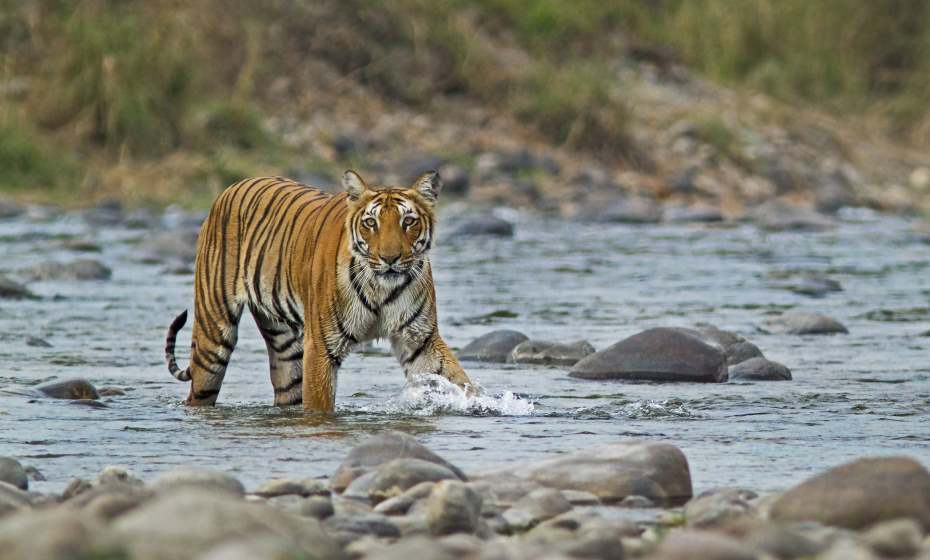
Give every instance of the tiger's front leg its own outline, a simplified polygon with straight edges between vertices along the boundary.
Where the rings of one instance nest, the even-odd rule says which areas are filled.
[[[466,390],[470,395],[475,389],[471,381],[457,359],[439,334],[436,326],[425,334],[406,331],[399,333],[391,338],[393,352],[404,369],[405,375],[408,379],[413,375],[422,374],[434,374],[442,376],[451,382]]]
[[[304,343],[303,368],[302,401],[305,410],[323,413],[332,413],[335,409],[336,375],[341,362],[341,357],[332,356],[328,351],[323,337],[319,334],[317,329],[306,329]]]

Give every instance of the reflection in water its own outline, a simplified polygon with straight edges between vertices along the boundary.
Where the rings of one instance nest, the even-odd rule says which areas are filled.
[[[109,283],[41,282],[29,285],[42,299],[3,303],[0,313],[0,455],[17,456],[40,469],[49,481],[36,483],[38,490],[61,490],[73,476],[92,478],[104,465],[123,464],[145,478],[180,465],[227,469],[251,487],[271,477],[330,475],[351,447],[372,433],[393,429],[410,433],[469,473],[629,437],[665,440],[682,447],[689,459],[697,492],[713,486],[740,485],[762,490],[784,487],[811,473],[863,454],[908,454],[930,463],[930,379],[925,361],[930,342],[926,295],[930,292],[930,247],[912,234],[909,222],[858,213],[835,230],[818,233],[763,233],[745,225],[719,230],[685,226],[588,225],[523,218],[515,239],[448,239],[437,246],[434,261],[443,338],[457,348],[493,328],[518,329],[535,338],[562,341],[584,338],[600,349],[646,328],[710,323],[742,334],[793,371],[794,381],[777,383],[680,384],[619,383],[570,379],[563,368],[470,363],[463,364],[484,391],[474,398],[443,381],[404,383],[403,372],[381,345],[347,358],[340,373],[336,415],[307,414],[299,407],[273,407],[264,343],[247,316],[216,408],[194,409],[180,405],[189,387],[169,378],[162,359],[166,323],[192,300],[191,275],[169,273],[162,264],[139,261],[136,232],[116,228],[92,229],[72,219],[44,223],[10,220],[0,223],[0,258],[9,273],[47,260],[68,261],[77,257],[52,240],[89,237],[104,250],[95,256],[115,271]],[[786,336],[759,331],[761,322],[790,308],[833,315],[850,329],[850,335],[821,337]],[[86,377],[99,387],[113,385],[127,393],[103,399],[107,409],[73,406],[35,394],[32,384],[71,377]],[[827,274],[844,289],[814,300],[772,285],[772,278],[788,278],[808,272]],[[29,347],[25,334],[47,339],[52,348]]]

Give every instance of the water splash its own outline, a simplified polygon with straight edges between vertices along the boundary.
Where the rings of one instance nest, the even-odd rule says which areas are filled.
[[[410,379],[400,394],[386,403],[365,408],[370,412],[385,412],[395,414],[408,414],[420,416],[449,415],[490,416],[524,416],[533,414],[535,407],[534,403],[509,391],[497,393],[487,393],[478,388],[478,394],[470,394],[445,379],[434,376],[423,376]]]

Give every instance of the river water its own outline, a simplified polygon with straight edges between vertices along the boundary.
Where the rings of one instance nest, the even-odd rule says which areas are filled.
[[[493,328],[514,328],[535,338],[561,340],[587,339],[599,349],[650,327],[710,324],[740,333],[793,371],[794,381],[765,383],[665,384],[585,381],[568,378],[565,368],[465,363],[471,377],[484,388],[484,396],[469,400],[450,388],[405,385],[399,366],[379,349],[347,359],[340,373],[336,416],[322,419],[296,407],[274,408],[263,343],[250,317],[246,316],[217,408],[195,409],[180,405],[188,387],[170,377],[163,362],[164,332],[172,317],[192,303],[192,275],[143,258],[140,247],[153,232],[119,227],[90,227],[73,214],[46,221],[12,220],[0,222],[0,272],[11,274],[37,263],[88,257],[67,248],[67,239],[92,240],[103,250],[89,255],[114,269],[111,281],[48,281],[29,284],[41,300],[0,301],[0,453],[37,467],[48,479],[35,488],[59,491],[72,476],[91,478],[105,465],[124,464],[144,479],[181,464],[229,470],[250,487],[270,477],[329,475],[351,447],[369,434],[388,429],[405,430],[467,472],[506,466],[628,437],[667,441],[681,447],[689,459],[696,491],[732,484],[760,491],[782,489],[826,468],[861,455],[909,454],[930,465],[930,338],[921,335],[930,328],[930,245],[908,220],[848,210],[836,229],[819,233],[767,233],[750,226],[587,225],[514,213],[516,237],[444,239],[433,253],[442,335],[456,349]],[[805,336],[770,334],[760,329],[764,319],[790,308],[833,315],[850,329],[849,335]],[[34,397],[34,384],[73,377],[126,389],[126,395],[104,398],[105,409]],[[805,271],[825,274],[841,283],[844,290],[816,299],[784,290],[782,276]],[[190,326],[179,337],[180,362],[186,363]],[[26,334],[45,338],[52,348],[27,346]]]

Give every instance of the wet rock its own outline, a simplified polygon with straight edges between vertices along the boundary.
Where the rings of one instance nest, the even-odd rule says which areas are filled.
[[[737,489],[724,489],[714,491],[704,492],[691,500],[685,505],[684,514],[688,527],[707,528],[722,527],[735,521],[750,517],[754,517],[757,513],[754,507],[748,502],[757,496],[749,491]]]
[[[48,397],[59,399],[80,400],[95,400],[100,398],[96,389],[88,380],[79,379],[72,379],[40,385],[36,389]]]
[[[764,203],[750,212],[750,218],[762,229],[772,231],[821,231],[835,226],[834,222],[827,217],[811,209],[792,205],[776,200]]]
[[[456,224],[448,235],[449,238],[465,236],[482,236],[505,237],[513,237],[514,233],[514,227],[512,223],[506,220],[490,215],[483,215],[464,219]]]
[[[727,357],[727,363],[731,366],[742,363],[753,358],[764,358],[762,351],[754,344],[747,341],[738,342],[725,349],[725,353]],[[730,375],[732,379],[732,370]]]
[[[103,387],[98,390],[99,396],[104,397],[125,396],[127,392],[123,389],[118,387],[106,386],[108,387]]]
[[[211,491],[230,494],[234,496],[243,496],[245,492],[243,485],[238,479],[224,472],[218,471],[194,469],[178,469],[159,475],[149,485],[153,492],[160,494],[171,492],[177,489]]]
[[[99,485],[90,485],[80,488],[78,493],[73,493],[69,496],[63,497],[68,505],[77,508],[84,508],[102,496],[112,496],[132,498],[134,500],[140,502],[150,498],[153,494],[151,490],[142,485],[137,482],[127,482],[113,479]]]
[[[374,509],[375,513],[380,513],[388,515],[401,515],[406,513],[416,502],[429,496],[436,482],[426,481],[418,484],[408,489],[401,494],[388,499],[379,503]]]
[[[910,518],[920,523],[925,531],[930,529],[930,474],[918,461],[905,457],[863,458],[831,469],[814,477],[787,491],[771,506],[770,517],[775,520],[796,521],[816,521],[826,525],[856,529],[861,529],[880,522],[901,518]]]
[[[550,459],[523,465],[518,469],[507,470],[514,476],[527,479],[547,487],[565,490],[577,490],[590,492],[606,503],[616,503],[631,495],[640,495],[661,503],[683,503],[692,497],[691,479],[687,459],[678,448],[670,444],[632,440],[599,446]]]
[[[702,205],[695,205],[693,206],[668,206],[663,212],[662,217],[662,221],[669,223],[710,223],[721,222],[724,218],[719,209]]]
[[[193,558],[233,539],[271,537],[288,545],[295,555],[303,554],[317,559],[343,558],[338,544],[322,530],[318,522],[309,518],[292,515],[261,504],[248,503],[228,493],[219,493],[192,488],[184,488],[165,493],[158,498],[118,518],[112,525],[109,541],[127,550],[134,559]]]
[[[718,534],[688,530],[673,532],[660,543],[652,557],[663,560],[692,560],[700,558],[702,560],[758,560],[753,551],[735,540]]]
[[[729,381],[778,381],[791,380],[792,378],[790,370],[782,364],[764,359],[766,358],[757,357],[742,362],[734,366],[729,369]]]
[[[658,223],[661,218],[661,208],[652,200],[639,197],[621,198],[608,205],[581,211],[576,218],[577,221],[600,223],[629,224],[645,224]]]
[[[473,533],[477,530],[482,501],[480,495],[467,485],[459,481],[445,480],[436,484],[427,500],[427,522],[431,533],[435,535],[443,535],[460,532]]]
[[[126,494],[106,493],[95,496],[82,508],[87,514],[98,518],[105,521],[110,521],[138,507],[145,501],[146,497],[140,494]]]
[[[820,298],[832,293],[842,291],[842,287],[838,281],[826,277],[815,275],[804,275],[784,284],[778,286],[798,294],[813,297]]]
[[[26,466],[24,470],[30,479],[36,481],[46,481],[46,477],[36,467],[32,466]]]
[[[311,496],[302,502],[298,510],[299,514],[303,516],[310,517],[322,520],[334,515],[334,509],[332,501],[329,497],[323,496]]]
[[[597,496],[589,492],[574,490],[562,490],[562,494],[569,503],[574,506],[577,505],[600,505],[601,501]]]
[[[753,531],[743,539],[744,544],[759,553],[768,555],[775,558],[784,559],[791,559],[812,558],[822,551],[824,547],[798,530],[782,524],[764,524]]]
[[[789,311],[780,316],[769,319],[764,322],[765,326],[775,332],[783,334],[806,335],[834,334],[838,333],[847,334],[848,330],[843,324],[832,318],[820,314],[796,311]]]
[[[389,431],[369,438],[351,450],[332,477],[329,484],[336,492],[342,492],[354,480],[360,476],[378,467],[395,459],[406,458],[414,458],[438,464],[450,470],[460,479],[466,479],[463,472],[416,441],[413,437],[401,432]]]
[[[42,338],[31,336],[27,336],[25,342],[27,346],[34,347],[50,348],[54,346]]]
[[[77,558],[93,558],[91,551],[101,552],[101,547],[97,547],[98,537],[104,529],[98,520],[81,512],[62,508],[33,510],[5,517],[0,525],[0,559],[7,560],[32,559],[53,560],[71,560]]]
[[[512,530],[519,532],[527,531],[541,522],[571,510],[572,506],[559,490],[548,488],[542,488],[532,492],[520,500],[502,514]]]
[[[762,351],[743,337],[733,332],[720,329],[714,326],[702,326],[694,328],[675,328],[682,332],[696,337],[708,344],[718,348],[726,355],[727,364],[731,366],[754,357],[764,357]]]
[[[527,340],[515,346],[510,355],[509,361],[521,364],[555,365],[568,366],[573,365],[583,358],[595,352],[594,347],[588,342],[584,340],[568,343],[563,343],[535,340]]]
[[[93,487],[91,483],[81,478],[72,478],[69,482],[62,494],[62,499],[67,501],[92,489]]]
[[[644,496],[636,495],[632,495],[626,497],[617,504],[620,507],[635,509],[649,508],[656,507],[656,505],[654,501]]]
[[[112,275],[112,270],[98,261],[90,259],[79,259],[69,263],[47,262],[21,271],[24,277],[34,281],[86,281],[109,280]]]
[[[468,485],[482,497],[484,514],[495,513],[510,507],[518,501],[535,490],[542,488],[537,482],[519,477],[509,470],[485,474],[478,480]]]
[[[76,252],[87,252],[98,253],[102,252],[102,247],[94,242],[84,239],[66,239],[61,242],[60,246],[64,249]]]
[[[125,467],[121,466],[107,466],[98,473],[96,480],[96,485],[115,484],[113,483],[125,484],[142,487],[145,483]]]
[[[183,230],[169,230],[152,235],[140,246],[139,252],[145,260],[161,263],[171,261],[191,264],[195,261],[198,233],[198,229],[187,229]]]
[[[713,382],[727,381],[726,357],[722,351],[679,329],[656,328],[639,333],[579,361],[570,372],[571,378],[590,379]]]
[[[458,354],[460,360],[471,360],[487,362],[506,362],[514,349],[520,344],[530,339],[525,334],[516,331],[506,329],[489,332],[477,338],[464,347]]]
[[[377,470],[371,470],[363,474],[352,480],[342,493],[343,497],[360,502],[369,503],[369,496],[372,482],[377,474]]]
[[[122,206],[118,201],[110,200],[102,203],[95,207],[84,210],[81,214],[82,218],[87,225],[102,227],[119,225],[125,218]]]
[[[5,276],[0,275],[0,299],[11,299],[15,300],[30,299],[38,299],[38,296],[36,295],[23,285],[11,280]]]
[[[449,479],[461,480],[451,469],[440,464],[415,458],[403,458],[393,460],[379,467],[369,487],[369,497],[374,504],[399,495],[405,491],[423,482],[436,482]]]
[[[27,472],[17,460],[7,457],[0,457],[0,482],[5,482],[14,486],[22,490],[28,490],[29,482]]]
[[[280,479],[278,480],[270,480],[263,483],[254,491],[254,494],[268,498],[276,496],[289,495],[297,495],[305,497],[313,495],[328,495],[329,491],[324,481],[317,479]]]
[[[864,536],[866,542],[874,552],[883,557],[894,558],[912,557],[919,551],[924,535],[924,531],[920,524],[912,519],[898,519],[877,524],[869,529]]]
[[[358,515],[346,516],[337,514],[326,519],[323,524],[327,532],[340,542],[346,544],[366,536],[373,536],[381,538],[396,538],[400,536],[400,532],[396,525],[386,516],[372,513]]]

